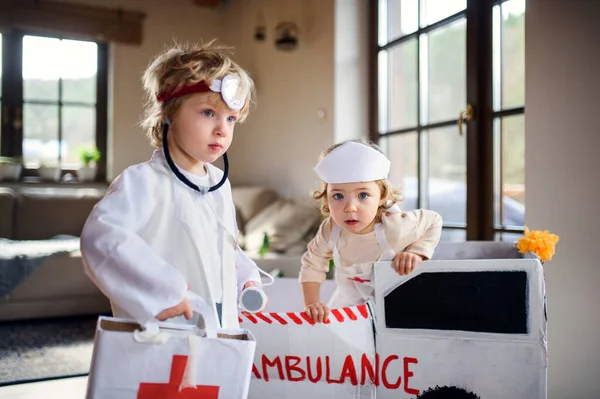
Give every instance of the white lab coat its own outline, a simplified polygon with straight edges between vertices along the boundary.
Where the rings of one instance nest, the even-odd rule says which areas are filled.
[[[202,226],[197,212],[215,212],[207,201],[195,201],[196,197],[202,195],[179,181],[169,168],[161,150],[156,150],[150,161],[129,167],[111,184],[105,196],[94,208],[85,224],[81,237],[81,252],[86,273],[110,300],[114,316],[133,319],[143,325],[156,321],[155,316],[164,309],[174,306],[182,301],[188,288],[215,309],[203,254],[218,249],[205,247],[202,237],[209,234],[223,234],[222,269],[223,296],[222,311],[222,327],[227,328],[239,328],[237,299],[240,291],[247,282],[254,281],[260,286],[260,277],[256,264],[239,249],[234,241],[238,233],[229,180],[217,190],[204,195],[215,196],[214,203],[222,202],[223,213],[218,216],[222,223],[216,226]],[[219,181],[224,173],[214,166],[206,165]],[[181,317],[170,321],[183,322]]]

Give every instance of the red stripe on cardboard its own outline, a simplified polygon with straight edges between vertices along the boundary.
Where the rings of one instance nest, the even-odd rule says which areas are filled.
[[[248,320],[254,324],[257,324],[258,322],[258,320],[253,316],[249,313],[245,312],[242,312],[242,313]]]
[[[309,324],[314,325],[315,323],[315,321],[305,313],[303,312],[300,313],[300,314],[302,318],[308,322]]]
[[[269,324],[272,324],[272,320],[267,317],[261,312],[255,314],[257,318],[258,318]]]
[[[337,309],[332,309],[331,312],[337,320],[339,322],[343,322],[344,320],[344,318],[340,311]]]
[[[276,313],[275,314],[274,312],[269,314],[272,318],[280,324],[283,325],[287,325],[288,323],[288,322]]]
[[[359,305],[357,308],[363,318],[367,319],[369,315],[368,312],[367,305]]]
[[[343,308],[344,311],[348,316],[351,320],[356,320],[358,319],[356,315],[352,310],[352,309],[345,307],[347,308]]]
[[[289,313],[286,313],[289,318],[296,324],[299,324],[297,325],[303,324],[303,322],[296,314],[292,312],[287,312]]]

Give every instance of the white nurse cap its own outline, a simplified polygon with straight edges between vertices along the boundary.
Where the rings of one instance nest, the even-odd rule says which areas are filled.
[[[316,172],[323,181],[330,184],[350,183],[359,182],[366,182],[387,179],[390,169],[390,161],[379,151],[367,145],[356,142],[348,142],[335,149],[324,157],[318,164],[316,168]]]

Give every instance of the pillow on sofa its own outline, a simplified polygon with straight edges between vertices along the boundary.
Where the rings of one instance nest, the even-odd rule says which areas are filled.
[[[285,252],[295,244],[302,241],[305,236],[320,222],[320,211],[316,206],[300,203],[291,199],[279,198],[264,209],[246,224],[244,241],[246,250],[250,253],[257,253],[263,244],[264,233],[268,235],[270,244],[269,249],[272,252]]]
[[[257,186],[243,186],[239,187],[232,187],[232,196],[236,211],[236,217],[239,231],[243,233],[247,230],[245,224],[252,219],[262,210],[267,206],[272,203],[278,198],[278,194],[273,190],[268,188]]]

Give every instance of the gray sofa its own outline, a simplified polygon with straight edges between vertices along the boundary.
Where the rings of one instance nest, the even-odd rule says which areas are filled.
[[[239,226],[242,232],[241,240],[247,248],[248,252],[262,269],[270,271],[276,268],[283,268],[292,273],[299,269],[301,254],[308,238],[318,226],[320,216],[316,208],[281,197],[272,190],[260,187],[237,187],[232,190],[237,212]],[[60,235],[79,236],[86,220],[93,207],[104,195],[107,186],[70,187],[66,186],[52,187],[28,186],[21,184],[6,184],[0,190],[0,238],[20,241],[27,240],[47,240]],[[84,273],[79,251],[49,256],[6,296],[0,299],[0,321],[10,320],[106,313],[110,312],[109,302]],[[257,253],[264,232],[271,234],[272,250],[263,257]],[[302,226],[290,230],[289,225]]]
[[[0,320],[8,320],[105,313],[110,311],[109,302],[83,272],[80,252],[76,251],[49,256],[4,298],[0,298]],[[104,194],[104,188],[76,188],[30,187],[1,187],[0,192],[0,238],[23,241],[47,240],[59,235],[79,236],[86,219],[94,205]]]

